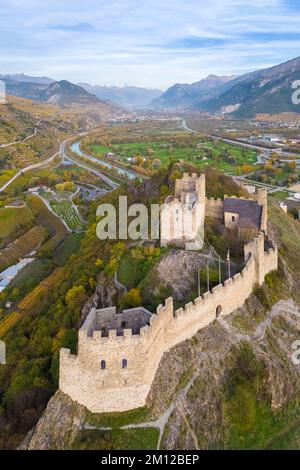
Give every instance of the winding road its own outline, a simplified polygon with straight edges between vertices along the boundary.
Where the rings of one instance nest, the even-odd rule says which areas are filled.
[[[36,135],[38,131],[37,127],[35,127],[35,131],[30,135],[24,138],[23,140],[11,142],[6,144],[0,144],[0,149],[15,145],[21,144],[32,138]],[[38,121],[37,126],[39,123]]]
[[[79,162],[71,157],[66,153],[66,146],[69,141],[73,140],[77,136],[72,136],[61,142],[57,138],[59,145],[59,150],[53,155],[49,158],[39,163],[33,164],[21,169],[10,179],[0,188],[0,193],[6,190],[17,178],[21,176],[25,173],[29,171],[47,166],[50,163],[58,156],[60,156],[69,161],[80,167],[93,174],[110,186],[112,190],[116,189],[119,185],[108,177],[100,172],[89,167],[89,166]],[[78,138],[81,137],[85,134],[79,134]],[[12,143],[5,145],[13,145]],[[27,139],[30,137],[28,135]]]
[[[72,137],[65,140],[65,141],[61,143],[59,153],[65,160],[69,161],[82,168],[101,179],[107,184],[114,190],[115,189],[120,185],[116,183],[117,182],[112,181],[109,177],[98,171],[91,168],[87,165],[83,163],[80,163],[76,160],[69,156],[66,152],[66,147],[67,143],[74,139],[74,137]]]

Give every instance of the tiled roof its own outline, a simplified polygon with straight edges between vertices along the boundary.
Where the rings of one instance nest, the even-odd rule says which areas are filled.
[[[239,214],[241,223],[243,219],[247,219],[251,221],[258,229],[260,229],[261,223],[262,208],[256,201],[252,200],[246,200],[235,198],[226,198],[224,201],[224,212],[228,212],[236,214]]]

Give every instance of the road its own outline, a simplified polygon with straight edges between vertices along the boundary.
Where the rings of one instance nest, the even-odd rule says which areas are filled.
[[[69,141],[73,140],[77,136],[72,136],[61,143],[61,142],[57,139],[60,146],[58,151],[48,159],[36,164],[33,164],[21,169],[8,181],[0,188],[0,193],[4,191],[20,176],[29,171],[47,166],[50,163],[58,156],[61,156],[66,159],[78,166],[95,175],[101,179],[106,183],[113,189],[116,189],[119,185],[113,181],[105,175],[91,168],[84,164],[78,162],[66,154],[66,146]],[[78,136],[81,137],[85,134],[83,133]],[[27,139],[30,137],[28,135]]]
[[[56,158],[59,154],[59,152],[57,152],[45,161],[35,164],[30,165],[20,170],[7,182],[0,188],[0,193],[6,190],[8,186],[10,186],[12,182],[16,180],[18,177],[31,170],[37,169],[47,165]]]
[[[258,156],[257,164],[262,163],[263,165],[270,156],[273,150],[266,149],[262,147],[242,142],[224,138],[217,136],[205,133],[201,131],[197,131],[192,129],[187,126],[185,119],[182,119],[182,128],[188,132],[197,133],[201,133],[201,134],[211,138],[217,139],[224,142],[245,147],[246,148],[254,149],[264,153]],[[248,179],[247,177],[253,173],[247,173],[249,174],[238,176],[230,174],[231,177],[237,180],[241,180],[250,184],[258,186],[265,188],[270,192],[275,192],[279,190],[286,191],[292,193],[288,187],[281,187],[273,185],[263,183]],[[293,161],[300,164],[300,159],[298,160],[292,159],[294,160],[279,160],[284,162]],[[289,156],[294,154],[287,152],[283,152],[282,156],[283,155]]]
[[[82,168],[96,176],[101,179],[113,189],[116,189],[119,185],[113,181],[108,177],[100,172],[91,168],[85,164],[81,163],[69,156],[66,152],[66,146],[68,142],[74,139],[74,137],[72,137],[68,139],[61,143],[59,152],[62,157],[67,160]]]
[[[24,138],[23,140],[19,141],[15,141],[10,143],[4,144],[0,144],[0,148],[4,148],[15,145],[20,144],[21,144],[32,138],[36,135],[38,131],[37,127],[35,127],[35,131],[30,135]]]
[[[189,132],[198,133],[200,133],[208,137],[216,139],[227,143],[241,146],[247,148],[259,151],[265,154],[266,155],[270,155],[277,149],[267,149],[264,147],[258,145],[250,144],[244,142],[231,139],[223,138],[216,135],[207,134],[207,133],[201,131],[197,131],[192,129],[187,126],[185,119],[182,120],[182,125],[183,129]],[[296,155],[290,152],[282,152],[282,156],[293,156]],[[300,159],[298,160],[293,159],[289,161],[295,161],[300,163]],[[281,160],[285,162],[288,160]]]

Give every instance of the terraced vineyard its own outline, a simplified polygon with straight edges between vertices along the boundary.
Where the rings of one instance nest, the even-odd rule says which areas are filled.
[[[41,226],[36,226],[30,230],[13,243],[11,246],[1,252],[0,253],[0,271],[13,264],[17,263],[17,261],[27,255],[31,252],[39,247],[43,241],[45,237],[45,229]]]
[[[82,230],[84,226],[81,220],[79,215],[75,209],[72,205],[70,201],[66,200],[62,201],[51,201],[49,202],[52,209],[57,216],[63,219],[71,230]]]
[[[4,241],[6,245],[7,244],[14,240],[19,236],[25,234],[23,233],[34,225],[34,215],[28,207],[23,207],[21,208],[0,208],[0,246]]]
[[[62,268],[58,268],[27,295],[25,297],[18,305],[15,311],[14,311],[3,319],[0,323],[0,338],[4,336],[19,320],[23,315],[28,314],[33,314],[40,309],[43,304],[43,302],[47,302],[51,286],[56,284],[60,279],[63,280],[64,275],[64,271]]]

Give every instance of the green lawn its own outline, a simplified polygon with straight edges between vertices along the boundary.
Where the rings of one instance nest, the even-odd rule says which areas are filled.
[[[103,413],[99,414],[90,412],[87,419],[88,424],[98,427],[104,427],[119,428],[126,425],[131,424],[135,424],[150,421],[151,417],[150,411],[147,407],[143,407],[132,410],[123,412],[107,413]]]
[[[271,196],[277,199],[283,200],[281,199],[287,199],[289,197],[289,193],[285,191],[279,191],[281,190],[277,191],[271,194]]]
[[[245,149],[239,146],[222,142],[213,142],[208,140],[203,142],[199,145],[199,139],[196,139],[193,145],[185,144],[178,145],[166,140],[146,142],[136,142],[120,144],[115,144],[108,148],[101,145],[90,145],[90,151],[95,155],[104,156],[105,153],[109,151],[116,153],[122,159],[127,160],[128,157],[139,155],[145,157],[149,156],[148,150],[151,149],[153,157],[160,159],[162,166],[168,166],[170,163],[181,160],[191,163],[200,168],[204,168],[207,166],[215,166],[224,171],[233,173],[237,173],[237,167],[245,164],[252,165],[257,162],[256,151],[249,149]],[[224,152],[235,159],[234,163],[228,162],[224,157]]]
[[[158,429],[152,428],[139,428],[137,429],[129,429],[123,430],[119,429],[115,429],[111,431],[103,431],[95,430],[81,431],[72,445],[72,449],[77,450],[152,450],[156,450],[159,434]]]

